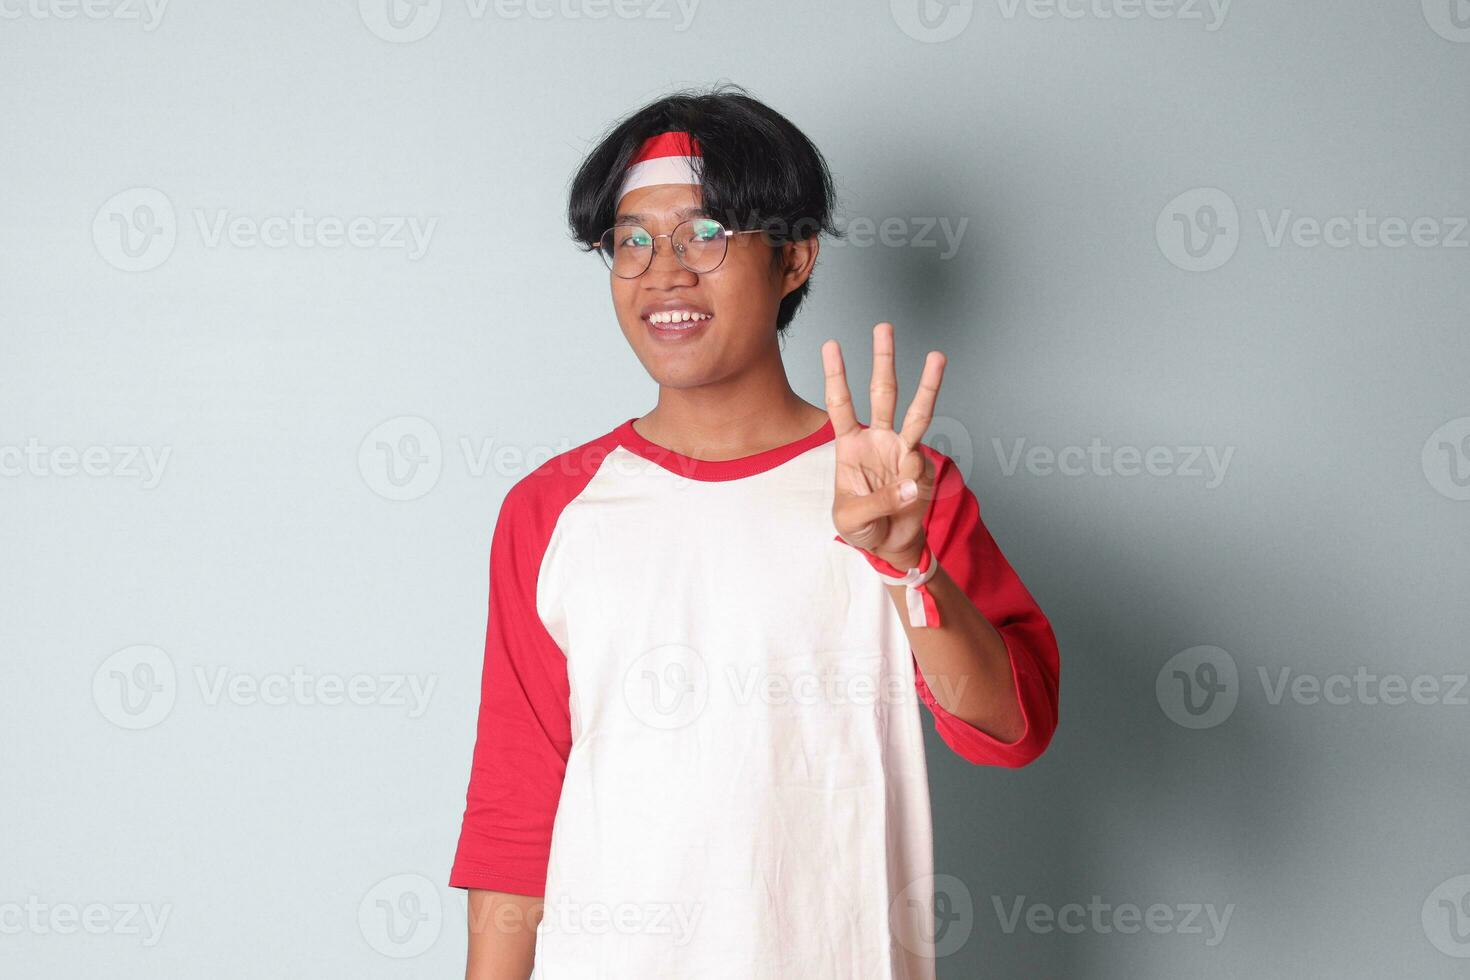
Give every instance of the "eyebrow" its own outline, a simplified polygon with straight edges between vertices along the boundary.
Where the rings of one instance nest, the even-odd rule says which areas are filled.
[[[709,217],[708,211],[701,207],[690,207],[679,209],[673,212],[673,216],[681,220],[694,217]],[[643,223],[649,221],[649,215],[633,213],[618,213],[615,218],[615,224],[628,223]]]

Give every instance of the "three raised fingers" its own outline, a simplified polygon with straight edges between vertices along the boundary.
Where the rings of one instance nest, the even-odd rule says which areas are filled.
[[[873,364],[870,392],[872,416],[871,427],[892,429],[898,393],[892,323],[882,322],[873,327]],[[900,436],[911,449],[917,447],[932,420],[946,362],[945,356],[940,351],[930,351],[927,355],[917,391],[904,418]],[[822,345],[826,406],[837,437],[859,427],[846,378],[844,361],[838,341],[829,340]]]

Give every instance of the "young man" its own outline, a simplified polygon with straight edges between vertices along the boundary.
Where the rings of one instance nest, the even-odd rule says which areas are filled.
[[[569,216],[574,235],[608,262],[614,311],[628,343],[660,388],[656,408],[542,465],[508,492],[491,541],[489,613],[478,736],[451,886],[470,889],[469,978],[554,980],[929,980],[934,976],[931,824],[921,717],[931,717],[946,745],[973,764],[1024,766],[1044,751],[1057,723],[1059,654],[1050,625],[981,522],[976,500],[950,458],[919,442],[933,414],[945,357],[929,353],[917,393],[897,429],[892,326],[874,328],[870,424],[856,420],[837,342],[824,344],[825,411],[795,395],[781,361],[779,340],[808,289],[821,231],[831,231],[832,182],[820,153],[789,121],[739,90],[665,97],[622,121],[589,156],[572,183]]]

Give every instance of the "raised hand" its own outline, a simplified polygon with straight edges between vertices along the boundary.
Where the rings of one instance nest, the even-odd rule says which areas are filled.
[[[916,393],[897,433],[893,426],[898,390],[895,370],[893,325],[882,321],[873,329],[873,362],[870,385],[872,420],[867,427],[860,426],[854,411],[840,346],[834,339],[822,345],[826,407],[835,431],[836,459],[833,524],[840,537],[849,544],[871,552],[901,570],[915,567],[925,545],[923,518],[933,492],[934,468],[918,446],[932,418],[946,360],[940,351],[929,351]]]

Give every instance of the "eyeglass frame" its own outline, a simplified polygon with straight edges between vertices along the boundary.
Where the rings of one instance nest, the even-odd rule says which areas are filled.
[[[728,254],[729,239],[737,235],[762,233],[766,229],[730,230],[716,219],[701,215],[697,215],[680,221],[671,232],[656,235],[650,234],[651,243],[648,263],[634,276],[621,276],[614,271],[611,258],[602,248],[602,241],[607,238],[608,234],[618,228],[637,228],[648,233],[648,229],[637,223],[614,224],[602,232],[597,241],[591,244],[591,249],[598,252],[611,274],[621,279],[630,280],[636,279],[647,273],[658,253],[657,239],[668,238],[676,260],[680,267],[697,275],[709,274],[720,268]],[[707,270],[694,270],[687,265],[678,249],[674,248],[673,235],[685,225],[696,221],[708,221],[720,226],[720,237],[725,239],[726,248],[718,264]]]

